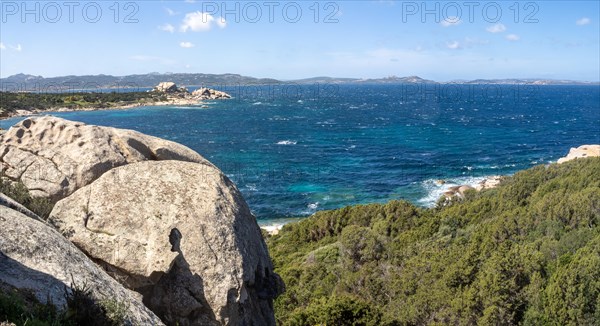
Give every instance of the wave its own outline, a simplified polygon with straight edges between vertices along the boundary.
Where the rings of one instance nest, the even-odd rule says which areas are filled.
[[[314,214],[318,209],[320,203],[318,202],[313,202],[315,203],[310,203],[307,205],[307,209],[300,212],[301,215],[305,215],[305,216]]]
[[[443,183],[438,179],[428,179],[422,182],[420,186],[426,193],[426,195],[416,201],[420,204],[427,207],[433,207],[439,199],[446,192],[452,187],[464,185],[467,185],[475,188],[477,186],[483,181],[487,179],[490,176],[483,176],[479,177],[460,177],[445,179]]]
[[[190,110],[194,110],[205,109],[209,108],[207,106],[203,104],[204,105],[198,105],[180,106],[169,106],[169,108],[179,109]]]
[[[280,145],[296,145],[297,143],[297,141],[285,140],[281,140],[283,141],[279,141],[275,144]]]

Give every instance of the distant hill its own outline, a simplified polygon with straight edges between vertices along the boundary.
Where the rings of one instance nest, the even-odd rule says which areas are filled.
[[[193,74],[181,73],[165,74],[152,73],[148,74],[121,76],[102,75],[68,76],[45,78],[41,76],[36,76],[23,74],[19,74],[0,79],[0,89],[4,91],[35,91],[58,90],[81,89],[112,88],[151,88],[164,81],[171,81],[183,86],[228,85],[242,85],[271,84],[282,83],[274,79],[249,77],[236,74]]]
[[[21,74],[12,75],[6,78],[0,78],[0,91],[45,91],[108,88],[129,88],[138,89],[151,88],[164,81],[171,81],[182,86],[205,86],[216,87],[220,86],[286,84],[292,83],[305,84],[410,84],[418,83],[423,84],[437,84],[438,82],[415,76],[402,77],[392,76],[374,79],[319,77],[285,81],[269,78],[258,78],[233,74],[174,73],[167,73],[163,74],[154,72],[146,74],[122,76],[100,75],[71,76],[51,77],[47,78],[40,76]],[[446,82],[440,84],[516,84],[553,85],[598,85],[598,82],[589,82],[566,80],[527,79],[477,79],[469,81],[465,80]]]
[[[598,85],[598,82],[577,81],[569,80],[563,80],[541,79],[475,79],[477,80],[465,81],[455,81],[451,83],[466,84],[505,84],[509,85],[518,84],[547,85]]]

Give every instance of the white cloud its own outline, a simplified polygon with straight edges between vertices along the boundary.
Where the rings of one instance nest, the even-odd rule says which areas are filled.
[[[163,31],[165,31],[170,33],[174,33],[175,29],[176,28],[172,25],[167,23],[168,24],[160,25],[158,28]]]
[[[195,45],[193,43],[189,42],[181,42],[180,45],[180,47],[185,48],[193,48]]]
[[[583,26],[583,25],[587,25],[591,23],[591,20],[589,18],[585,17],[584,17],[580,19],[579,18],[576,22],[576,25]]]
[[[9,49],[17,52],[21,52],[23,49],[22,45],[21,44],[13,45],[9,44],[5,44],[1,42],[0,43],[0,50],[5,50]]]
[[[440,24],[444,27],[456,26],[461,24],[462,22],[459,17],[453,16],[451,17],[446,17]]]
[[[183,2],[188,3],[192,3],[192,4],[196,2],[195,0],[186,0]]]
[[[510,35],[506,35],[506,39],[510,41],[519,41],[520,39],[520,37],[518,35],[514,34],[508,34]]]
[[[453,42],[448,42],[446,43],[446,47],[453,50],[460,49],[461,47],[460,43],[457,41],[451,41]]]
[[[505,25],[501,23],[497,23],[497,24],[492,25],[485,29],[489,32],[492,33],[500,33],[506,31],[506,29],[507,29]]]
[[[188,30],[196,32],[201,32],[210,30],[215,24],[221,28],[226,28],[226,22],[224,18],[217,18],[207,13],[197,11],[186,14],[180,27],[180,32],[187,32]]]

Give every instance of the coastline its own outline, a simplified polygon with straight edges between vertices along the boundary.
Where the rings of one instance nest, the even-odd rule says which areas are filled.
[[[14,112],[10,112],[5,116],[1,116],[0,120],[4,120],[17,117],[26,117],[37,116],[43,114],[57,112],[74,112],[101,111],[126,110],[141,107],[170,106],[193,106],[206,107],[206,103],[201,100],[183,99],[170,99],[172,100],[145,103],[139,102],[121,105],[98,107],[83,107],[77,108],[59,107],[43,110],[39,109],[23,110],[18,110]]]
[[[429,188],[427,196],[417,201],[409,201],[414,205],[421,207],[429,208],[434,207],[438,200],[444,198],[448,200],[453,197],[464,198],[464,192],[467,190],[481,191],[496,188],[505,179],[513,175],[503,175],[493,174],[485,176],[471,178],[471,182],[461,182],[457,183],[452,181],[452,178],[444,179],[427,179],[422,182],[423,186]],[[313,216],[316,212],[310,215],[299,217],[274,218],[263,220],[257,220],[259,227],[265,231],[270,235],[277,235],[287,223],[294,223]]]
[[[68,94],[52,94],[49,99],[42,94],[34,94],[24,95],[26,99],[25,103],[29,103],[29,109],[20,109],[17,107],[11,107],[10,102],[21,101],[21,98],[9,97],[0,103],[0,120],[17,117],[25,117],[38,115],[43,113],[60,112],[94,111],[105,110],[124,110],[144,106],[191,106],[208,107],[204,101],[207,100],[230,99],[232,96],[224,92],[208,88],[200,88],[190,93],[185,87],[178,87],[174,82],[162,82],[151,91],[133,94],[131,97],[103,93],[93,94],[89,93],[72,96]],[[38,105],[42,101],[52,101],[52,103],[70,103],[75,104],[69,107],[57,105],[55,106],[46,106]],[[92,95],[90,99],[86,99],[86,95]]]

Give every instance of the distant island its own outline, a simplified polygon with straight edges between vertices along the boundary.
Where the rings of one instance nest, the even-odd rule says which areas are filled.
[[[496,84],[505,85],[522,84],[545,85],[600,85],[600,82],[542,79],[492,79],[458,80],[446,82],[439,82],[415,76],[402,77],[392,76],[372,79],[356,78],[317,77],[294,80],[279,80],[271,78],[259,78],[244,76],[237,74],[173,73],[150,73],[146,74],[121,76],[98,75],[50,77],[48,78],[25,74],[17,74],[4,78],[0,78],[0,90],[7,92],[48,92],[64,90],[99,89],[109,89],[113,88],[138,90],[142,88],[151,88],[158,84],[167,80],[180,85],[197,86],[215,86],[222,85],[226,86],[247,85],[298,84],[403,84],[407,83],[434,84]]]

